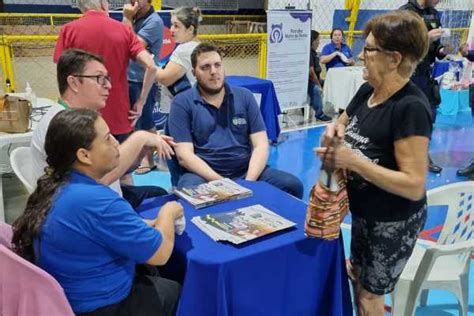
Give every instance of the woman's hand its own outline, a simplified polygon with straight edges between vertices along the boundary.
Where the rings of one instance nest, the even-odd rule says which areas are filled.
[[[173,220],[179,219],[179,218],[183,217],[183,206],[179,203],[175,201],[165,203],[160,210],[159,214],[162,212],[168,212],[172,216]]]
[[[174,155],[174,151],[173,149],[176,145],[172,137],[165,135],[161,135],[157,133],[156,134],[152,133],[147,133],[147,139],[145,145],[146,147],[155,149],[159,158],[164,159],[171,159],[172,155]]]
[[[138,99],[133,106],[131,110],[129,110],[129,117],[128,117],[131,122],[131,126],[134,128],[139,118],[141,117],[143,109],[145,103],[143,100],[139,99]]]
[[[428,34],[430,42],[432,42],[436,41],[440,39],[443,33],[443,32],[442,28],[437,28],[429,31]]]
[[[334,136],[341,138],[339,139],[343,139],[345,132],[345,125],[336,123],[330,123],[326,128],[322,136],[320,141],[322,147],[326,147],[329,146],[331,140]]]
[[[352,166],[356,160],[361,158],[355,154],[354,151],[349,148],[343,144],[342,144],[335,148],[329,147],[319,147],[314,149],[315,153],[319,156],[323,164],[327,166],[332,169],[343,169],[352,170]]]
[[[469,47],[467,43],[465,43],[461,45],[459,49],[460,54],[464,57],[466,57],[468,54]]]

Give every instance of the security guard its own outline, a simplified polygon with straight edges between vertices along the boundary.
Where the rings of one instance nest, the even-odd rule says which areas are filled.
[[[441,24],[438,11],[434,8],[440,0],[409,0],[407,4],[404,5],[399,9],[412,11],[422,17],[427,27],[430,41],[430,44],[428,52],[424,59],[420,62],[411,78],[412,82],[416,84],[426,95],[430,103],[434,122],[436,118],[437,107],[441,101],[439,93],[439,87],[432,78],[431,75],[432,70],[431,65],[435,62],[435,58],[442,59],[447,55],[449,48],[441,45],[440,39],[443,31],[441,28]],[[429,157],[429,170],[435,173],[439,173],[443,170],[441,167],[433,163],[431,157]]]

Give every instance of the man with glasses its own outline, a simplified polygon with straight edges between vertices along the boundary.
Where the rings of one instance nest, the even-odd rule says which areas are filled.
[[[179,163],[183,170],[179,172],[177,184],[179,188],[192,186],[221,178],[244,179],[252,181],[265,181],[298,198],[303,196],[303,186],[300,180],[288,173],[271,168],[267,164],[269,145],[264,123],[258,106],[252,93],[246,89],[229,85],[224,82],[225,73],[221,55],[216,46],[208,43],[201,43],[196,47],[191,55],[192,70],[197,82],[192,88],[180,93],[173,99],[168,123],[170,135],[176,139],[177,144],[175,148]]]
[[[57,68],[57,76],[59,91],[61,96],[57,105],[52,107],[43,117],[34,131],[30,147],[33,161],[33,174],[36,180],[44,174],[47,165],[44,144],[47,130],[50,122],[57,113],[68,108],[85,108],[99,111],[105,107],[112,87],[111,80],[102,58],[82,50],[74,49],[64,50],[58,61]],[[118,166],[110,172],[102,179],[102,183],[109,185],[116,191],[127,199],[133,207],[137,207],[143,199],[154,196],[166,194],[166,190],[159,187],[149,186],[138,187],[126,185],[120,186],[118,179],[143,155],[140,154],[150,150],[156,150],[161,157],[169,158],[173,153],[173,143],[171,138],[167,136],[162,136],[144,131],[134,132],[125,142],[119,146],[120,157]]]
[[[441,59],[445,58],[448,53],[450,53],[450,47],[446,47],[441,44],[440,39],[443,32],[438,11],[434,8],[439,2],[439,0],[409,0],[407,4],[403,5],[400,9],[412,11],[419,15],[424,21],[427,28],[430,42],[428,53],[418,65],[411,79],[424,93],[430,102],[433,119],[433,124],[435,121],[437,112],[437,108],[441,101],[439,93],[439,86],[435,84],[434,80],[431,75],[432,71],[432,65],[435,61],[436,58]],[[429,155],[429,170],[434,173],[440,173],[443,169],[434,163]]]
[[[101,56],[104,60],[105,68],[109,71],[113,84],[110,90],[110,95],[107,100],[106,105],[100,112],[107,123],[113,135],[121,142],[127,138],[140,116],[156,74],[156,66],[152,58],[131,28],[113,19],[108,16],[108,0],[78,0],[78,6],[83,14],[81,18],[64,25],[61,29],[54,53],[54,62],[57,63],[64,49],[77,48]],[[130,110],[129,95],[127,77],[127,69],[130,59],[135,60],[145,69],[142,88],[137,100]]]

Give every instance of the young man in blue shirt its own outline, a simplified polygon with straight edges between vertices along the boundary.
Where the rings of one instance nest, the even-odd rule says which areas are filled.
[[[303,196],[303,187],[301,181],[291,174],[268,167],[267,162],[269,145],[264,123],[257,104],[251,92],[243,88],[231,86],[224,82],[224,68],[221,55],[217,48],[213,45],[208,43],[201,43],[196,47],[191,56],[193,71],[197,81],[194,87],[176,96],[172,103],[169,119],[169,126],[170,134],[177,143],[175,150],[183,172],[180,177],[177,186],[186,187],[226,177],[234,179],[238,178],[254,181],[265,181],[299,198]]]

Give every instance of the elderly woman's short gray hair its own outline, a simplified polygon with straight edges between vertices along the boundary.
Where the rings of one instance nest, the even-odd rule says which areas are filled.
[[[402,61],[399,68],[400,74],[405,77],[410,77],[414,71],[417,65],[427,54],[429,46],[428,30],[423,20],[416,13],[405,10],[398,10],[374,17],[370,20],[365,27],[364,33],[367,37],[370,33],[374,36],[376,44],[381,48],[388,51],[394,51],[399,52],[402,56]]]

